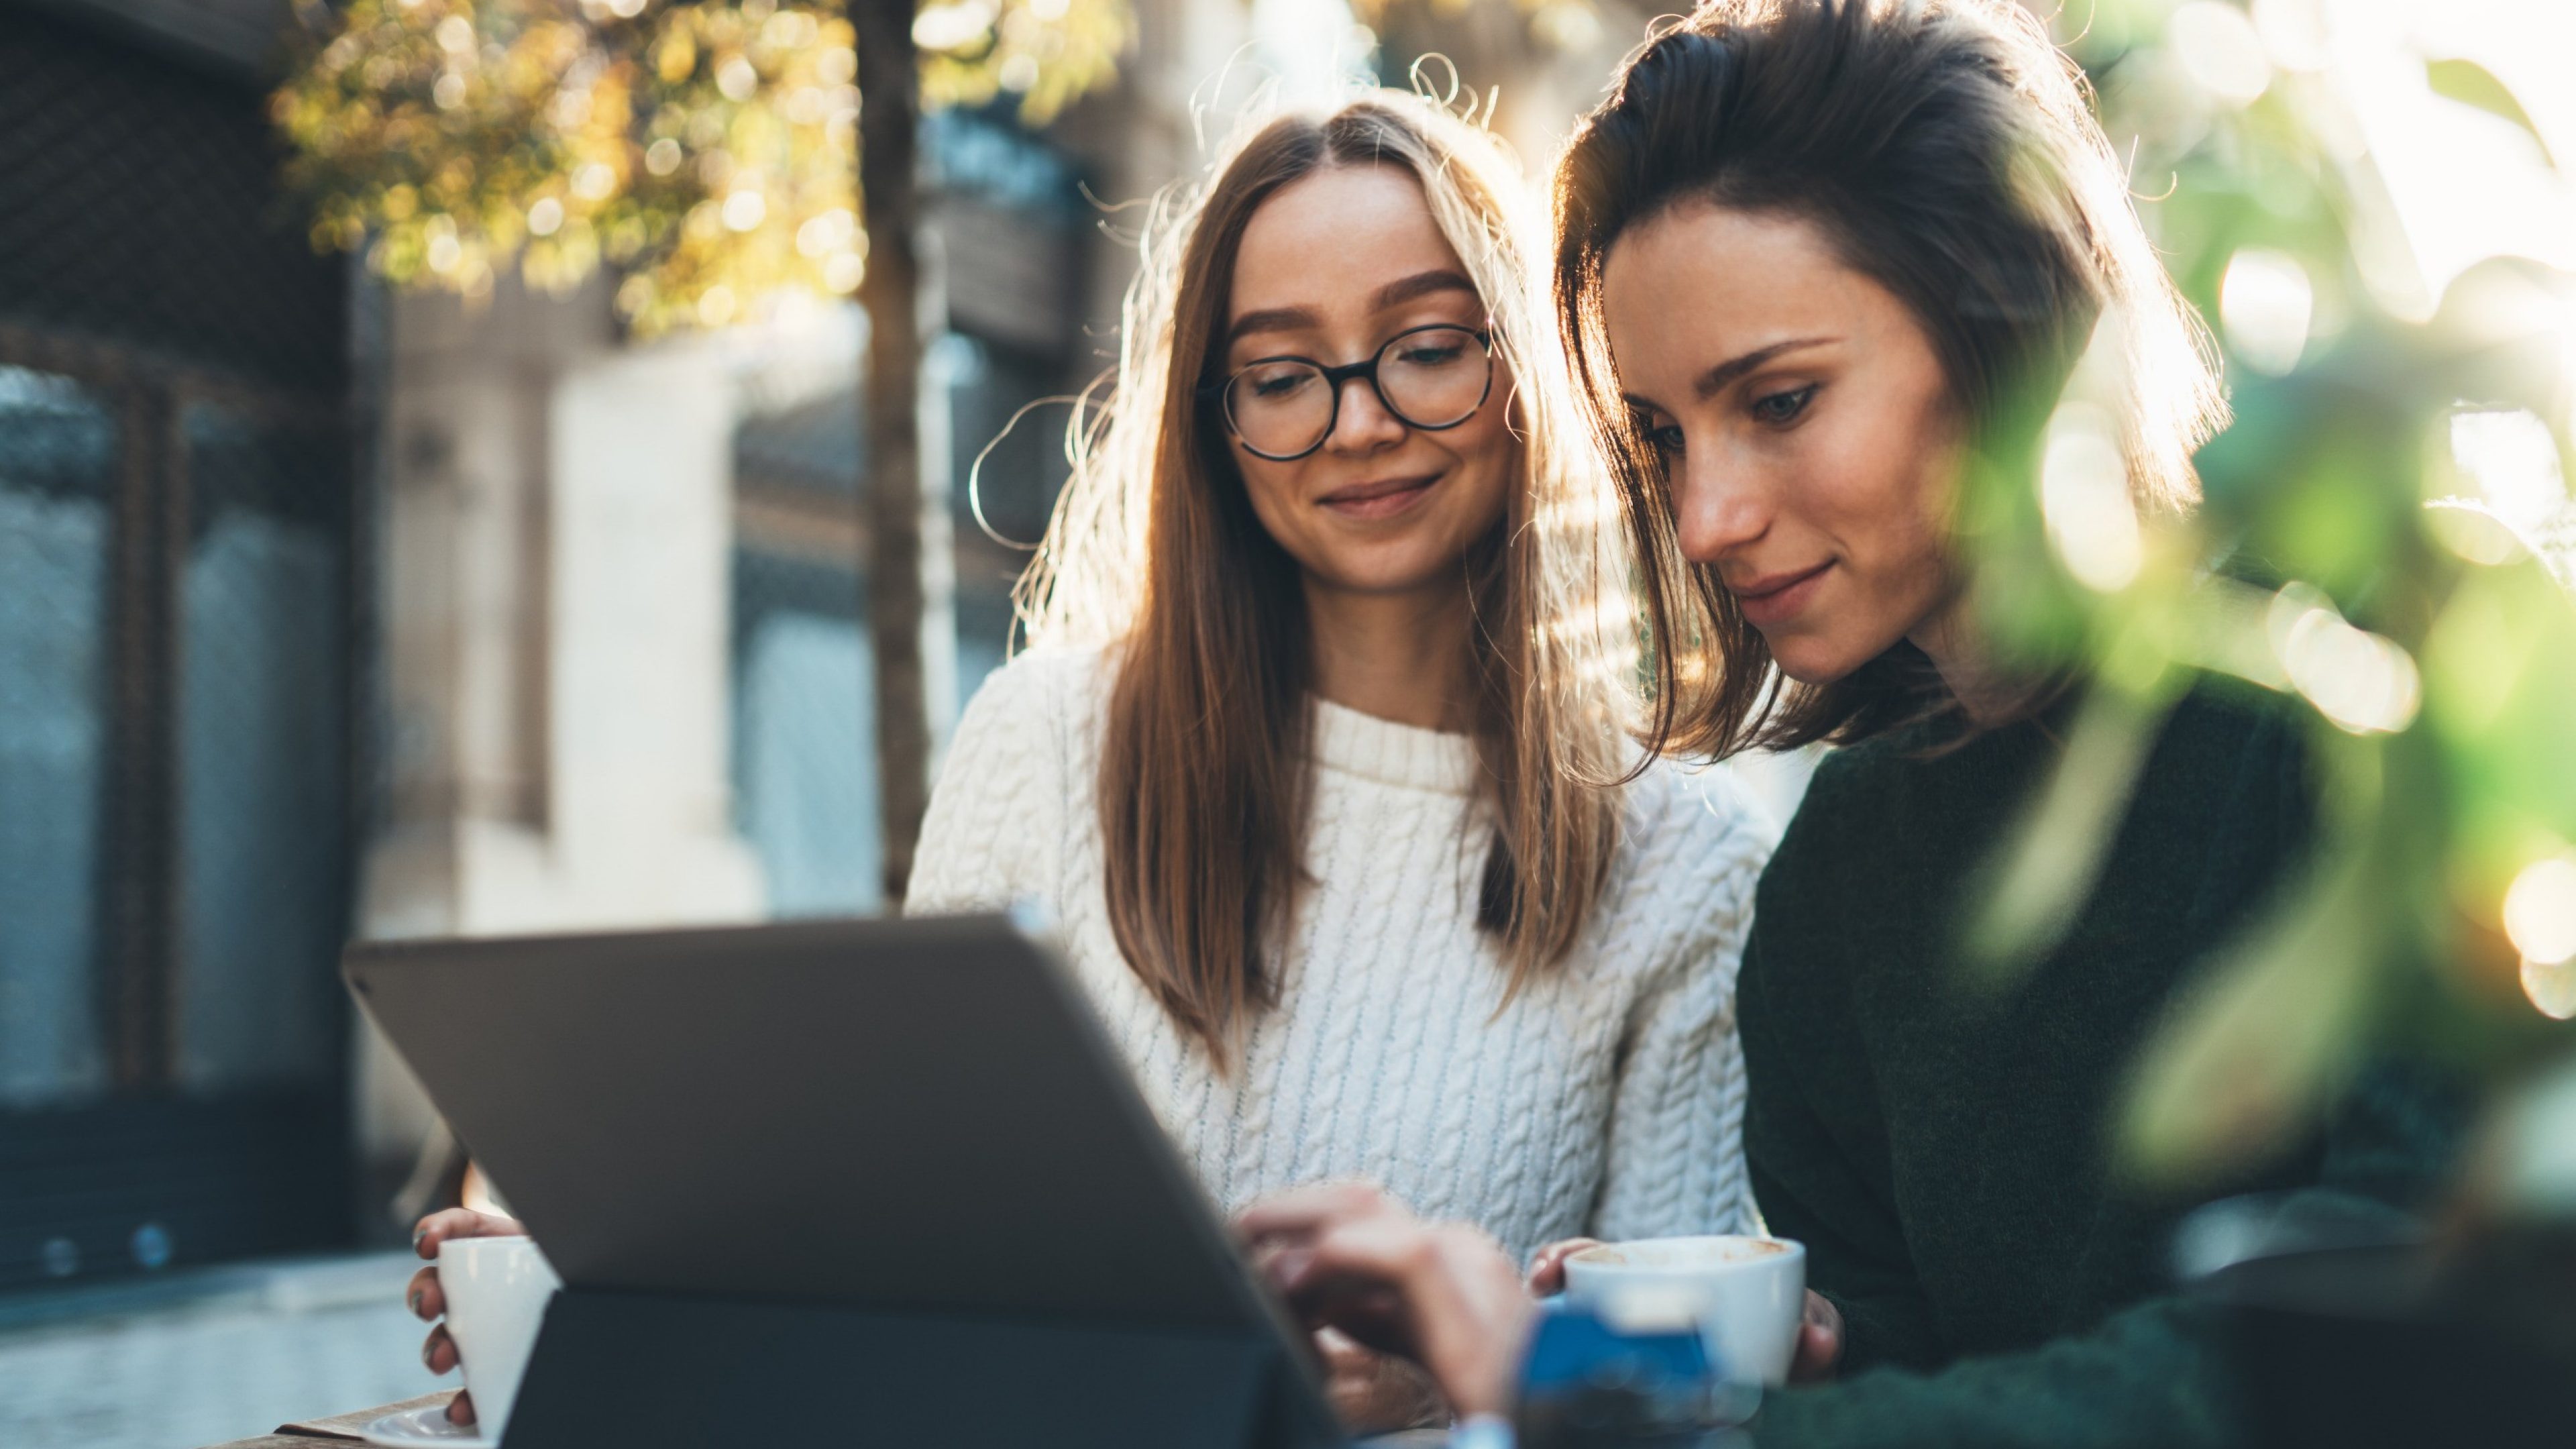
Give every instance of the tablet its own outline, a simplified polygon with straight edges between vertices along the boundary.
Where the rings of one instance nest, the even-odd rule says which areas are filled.
[[[1218,1214],[1157,1124],[1078,986],[1052,949],[1006,916],[814,922],[625,934],[365,943],[349,948],[344,973],[359,1002],[418,1076],[456,1134],[573,1289],[811,1302],[967,1319],[1253,1333],[1275,1340],[1292,1369],[1293,1419],[1331,1424],[1288,1321],[1236,1253]]]

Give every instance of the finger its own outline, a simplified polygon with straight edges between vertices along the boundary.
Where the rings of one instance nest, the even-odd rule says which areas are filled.
[[[1253,1264],[1257,1275],[1283,1296],[1293,1295],[1299,1285],[1311,1271],[1315,1254],[1310,1246],[1290,1246],[1274,1241],[1256,1252]]]
[[[1802,1324],[1789,1373],[1790,1382],[1797,1384],[1815,1383],[1829,1376],[1830,1352],[1828,1335],[1817,1324]]]
[[[1513,1265],[1486,1234],[1462,1224],[1425,1225],[1407,1216],[1382,1213],[1337,1224],[1316,1239],[1314,1262],[1300,1284],[1300,1306],[1370,1346],[1411,1357],[1427,1367],[1460,1413],[1499,1412],[1508,1402],[1513,1358],[1534,1308]]]
[[[1371,1352],[1345,1338],[1336,1346],[1330,1341],[1338,1336],[1328,1330],[1318,1336],[1328,1370],[1326,1388],[1334,1410],[1348,1428],[1359,1434],[1383,1433],[1411,1427],[1416,1420],[1425,1417],[1427,1378],[1401,1360]]]
[[[1312,1333],[1319,1364],[1328,1372],[1340,1372],[1345,1364],[1359,1359],[1379,1359],[1407,1354],[1413,1346],[1402,1300],[1389,1292],[1364,1290],[1338,1295],[1310,1306],[1316,1310],[1303,1316]]]
[[[436,1265],[422,1267],[411,1277],[406,1291],[405,1300],[412,1314],[426,1321],[436,1320],[444,1314],[444,1297]]]
[[[1381,1215],[1339,1222],[1314,1240],[1306,1266],[1287,1286],[1301,1296],[1383,1293],[1399,1299],[1409,1298],[1417,1289],[1444,1280],[1452,1270],[1452,1255],[1483,1253],[1501,1256],[1481,1234],[1449,1225],[1429,1226],[1408,1217]],[[1519,1280],[1506,1260],[1499,1265],[1505,1283],[1518,1297]]]
[[[1420,1351],[1412,1340],[1411,1321],[1418,1295],[1442,1275],[1442,1246],[1435,1232],[1410,1219],[1379,1216],[1342,1222],[1315,1240],[1300,1271],[1281,1284],[1281,1291],[1304,1323],[1337,1327],[1375,1350],[1411,1355]]]
[[[1575,1238],[1544,1245],[1533,1258],[1526,1279],[1529,1290],[1542,1296],[1562,1291],[1564,1284],[1564,1265],[1567,1258],[1575,1253],[1600,1245],[1599,1240],[1590,1238]]]
[[[1830,1368],[1838,1360],[1845,1332],[1845,1325],[1839,1309],[1832,1301],[1810,1290],[1806,1295],[1806,1321],[1814,1325],[1819,1332],[1819,1340],[1826,1367]]]
[[[462,1426],[471,1426],[477,1421],[469,1392],[460,1389],[452,1398],[447,1408],[447,1416],[452,1422]]]
[[[1338,1374],[1371,1368],[1380,1357],[1338,1329],[1328,1326],[1316,1329],[1311,1336],[1317,1357],[1328,1373]]]
[[[422,1358],[425,1366],[435,1375],[443,1375],[457,1367],[459,1356],[446,1326],[442,1324],[433,1328],[425,1339]]]
[[[1418,1223],[1376,1216],[1342,1219],[1325,1226],[1306,1249],[1280,1255],[1284,1264],[1293,1258],[1295,1271],[1283,1276],[1282,1291],[1297,1293],[1337,1287],[1386,1286],[1400,1289],[1407,1280],[1425,1271],[1434,1252],[1429,1233]]]
[[[1335,1361],[1329,1384],[1336,1409],[1352,1432],[1364,1435],[1389,1433],[1447,1422],[1449,1416],[1438,1389],[1427,1371],[1412,1362],[1352,1345],[1349,1356]]]
[[[1420,1355],[1458,1414],[1499,1413],[1508,1408],[1518,1355],[1537,1309],[1508,1259],[1488,1233],[1466,1224],[1445,1224],[1433,1233],[1434,1252],[1426,1269],[1408,1286],[1409,1311],[1421,1349]]]
[[[1790,1374],[1792,1383],[1817,1383],[1834,1377],[1842,1348],[1843,1326],[1839,1312],[1830,1301],[1810,1291]]]
[[[1278,1235],[1302,1235],[1315,1233],[1336,1222],[1382,1213],[1395,1208],[1392,1200],[1371,1184],[1345,1181],[1313,1184],[1272,1194],[1247,1206],[1235,1218],[1236,1231],[1245,1238],[1256,1239]]]
[[[474,1237],[524,1235],[525,1230],[516,1220],[496,1214],[488,1214],[460,1207],[429,1214],[421,1219],[414,1229],[413,1243],[416,1253],[423,1258],[435,1259],[439,1243],[452,1239]]]

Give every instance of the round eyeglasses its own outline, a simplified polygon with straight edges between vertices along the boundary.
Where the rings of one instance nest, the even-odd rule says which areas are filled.
[[[1272,461],[1293,461],[1319,450],[1335,428],[1344,384],[1364,378],[1388,413],[1414,429],[1437,431],[1458,427],[1475,414],[1489,395],[1492,378],[1492,333],[1444,323],[1408,329],[1391,337],[1366,361],[1332,367],[1303,356],[1262,357],[1245,365],[1223,381],[1200,387],[1200,399],[1220,403],[1229,429],[1248,451]]]

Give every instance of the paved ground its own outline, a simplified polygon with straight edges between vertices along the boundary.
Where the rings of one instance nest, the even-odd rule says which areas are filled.
[[[189,1449],[265,1432],[278,1424],[411,1397],[440,1386],[418,1362],[421,1328],[398,1301],[414,1259],[395,1252],[212,1269],[124,1291],[97,1290],[50,1300],[0,1300],[0,1445],[12,1449]]]

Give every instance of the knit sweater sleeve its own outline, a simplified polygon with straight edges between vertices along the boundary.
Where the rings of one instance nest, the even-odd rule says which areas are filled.
[[[1754,886],[1770,847],[1769,829],[1716,773],[1687,779],[1660,765],[1669,778],[1654,830],[1644,832],[1627,895],[1642,897],[1656,926],[1643,945],[1656,957],[1649,984],[1634,1007],[1612,1102],[1602,1183],[1589,1226],[1592,1235],[1611,1240],[1755,1230],[1756,1218],[1743,1166],[1742,1135],[1745,1077],[1735,1011],[1736,977],[1751,918]]]
[[[1078,706],[1080,659],[1063,654],[1029,652],[1007,663],[986,680],[966,709],[952,738],[925,814],[905,909],[913,915],[959,914],[1032,900],[1061,914],[1058,883],[1063,838],[1071,821],[1073,712]]]

